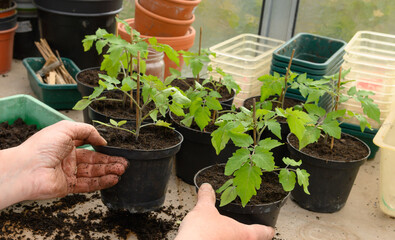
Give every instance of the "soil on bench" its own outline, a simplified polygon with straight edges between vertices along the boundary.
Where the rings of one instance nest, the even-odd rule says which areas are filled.
[[[4,122],[0,123],[0,150],[18,146],[26,140],[35,133],[38,132],[37,126],[35,125],[29,125],[24,122],[21,118],[19,118],[12,124],[7,123],[9,122]]]

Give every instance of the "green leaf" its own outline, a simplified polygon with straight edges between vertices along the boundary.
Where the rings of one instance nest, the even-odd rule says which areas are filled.
[[[305,104],[304,106],[308,113],[311,114],[317,115],[319,117],[323,117],[326,113],[325,109],[322,108],[314,104]]]
[[[337,120],[339,118],[343,117],[346,113],[346,109],[340,109],[340,110],[329,112],[327,115],[326,120]]]
[[[75,104],[75,107],[74,105],[73,110],[83,110],[88,106],[89,106],[92,101],[89,99],[84,98],[80,100]]]
[[[250,156],[250,152],[249,150],[244,148],[240,148],[233,153],[232,157],[229,158],[226,164],[225,168],[225,172],[224,174],[228,176],[233,174],[235,171],[239,169],[249,160]]]
[[[211,97],[206,97],[206,103],[207,107],[211,110],[221,110],[222,108],[221,104],[220,103],[217,98]]]
[[[303,139],[299,139],[299,149],[301,149],[310,144],[318,141],[319,138],[321,133],[320,129],[319,129],[314,126],[308,126],[307,125],[306,130],[302,138]]]
[[[178,116],[184,116],[185,114],[183,110],[183,108],[176,104],[172,104],[168,106],[170,107],[169,108],[171,112]]]
[[[271,151],[272,149],[282,145],[284,144],[276,140],[270,138],[266,138],[263,140],[259,141],[258,145],[268,151]]]
[[[234,184],[236,187],[237,193],[241,200],[243,208],[244,207],[245,207],[247,203],[248,203],[252,196],[256,195],[256,190],[260,189],[261,181],[261,177],[262,173],[260,169],[258,167],[249,165],[250,164],[244,164],[241,168],[234,173],[235,177],[234,180]]]
[[[289,169],[281,169],[279,175],[279,181],[282,185],[284,190],[286,191],[290,191],[293,190],[296,182],[296,174],[292,171],[287,170]]]
[[[101,55],[102,53],[103,46],[104,47],[107,43],[108,42],[104,40],[100,40],[96,42],[96,49],[98,54]]]
[[[335,139],[340,139],[341,135],[341,128],[339,126],[339,122],[335,120],[330,121],[328,120],[329,121],[324,121],[323,125],[322,123],[322,128],[324,132],[331,136],[337,138]]]
[[[237,195],[236,187],[232,186],[231,186],[227,188],[221,195],[220,207],[224,206],[228,204],[236,199]]]
[[[154,110],[150,113],[150,117],[154,122],[158,122],[157,121],[158,110],[156,109]]]
[[[211,120],[210,116],[211,116],[210,110],[208,108],[204,107],[200,107],[198,108],[197,108],[194,114],[194,119],[196,123],[202,131],[208,124]]]
[[[218,190],[216,190],[217,193],[221,193],[222,192],[226,189],[233,184],[233,179],[231,179],[227,180]]]
[[[226,130],[226,127],[223,126],[216,129],[216,130],[211,133],[211,142],[216,151],[217,156],[223,149],[224,149],[230,138]]]
[[[164,121],[160,120],[158,120],[155,124],[156,126],[160,126],[169,128],[173,129],[171,126],[170,128],[171,124],[172,123],[168,123]]]
[[[245,129],[242,124],[238,124],[238,126],[237,127],[233,127],[228,133],[234,144],[239,147],[247,147],[253,144],[253,140],[251,136],[248,134],[244,133]]]
[[[298,183],[301,187],[303,184],[304,191],[305,193],[310,194],[308,190],[309,182],[309,177],[310,175],[306,170],[297,168],[296,172],[298,180]]]
[[[354,86],[350,88],[347,92],[348,95],[351,96],[355,95],[357,92],[356,87]]]
[[[291,166],[300,166],[302,163],[302,161],[300,160],[297,162],[294,160],[288,157],[284,157],[282,160],[288,167],[288,165]]]
[[[379,123],[380,123],[380,110],[377,105],[377,104],[374,103],[369,101],[364,102],[360,103],[362,104],[363,112],[370,118],[374,120]]]
[[[274,156],[273,158],[273,153],[268,151],[268,150],[263,147],[257,146],[256,148],[255,146],[255,151],[253,155],[251,157],[252,161],[256,164],[256,166],[265,171],[273,171],[275,167]]]
[[[277,121],[273,119],[272,119],[265,121],[265,123],[269,130],[280,139],[282,138],[281,133],[281,124]]]
[[[111,118],[109,122],[114,126],[118,126],[118,123],[114,120],[112,119]]]

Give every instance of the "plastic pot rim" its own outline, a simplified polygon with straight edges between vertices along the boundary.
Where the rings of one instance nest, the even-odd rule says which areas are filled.
[[[88,85],[78,80],[78,75],[85,71],[89,70],[93,70],[98,69],[100,72],[100,68],[102,67],[99,66],[97,67],[95,67],[85,68],[81,70],[77,73],[75,77],[75,81],[79,84],[83,86],[88,87],[93,89],[95,86]],[[98,87],[97,85],[96,87]]]
[[[81,13],[65,12],[57,10],[50,9],[40,6],[36,4],[37,9],[51,13],[61,15],[71,16],[82,17],[98,17],[111,15],[115,15],[122,11],[123,7],[119,8],[119,9],[108,12],[94,13]]]
[[[287,192],[287,194],[284,198],[274,202],[269,203],[265,203],[254,205],[252,205],[248,203],[247,204],[245,207],[243,207],[239,204],[232,202],[220,208],[226,207],[237,208],[241,208],[248,211],[248,210],[259,207],[267,207],[274,204],[278,204],[281,206],[283,206],[289,197],[291,193],[292,192]],[[216,165],[211,165],[206,167],[205,167],[198,171],[195,175],[193,179],[194,184],[197,190],[199,190],[199,186],[197,184],[197,178],[200,173]],[[225,165],[225,163],[220,163],[222,164],[216,164],[219,165]],[[215,200],[220,202],[220,199],[216,198],[217,199]]]

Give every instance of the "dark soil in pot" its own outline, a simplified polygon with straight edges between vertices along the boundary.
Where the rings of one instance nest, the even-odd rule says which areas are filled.
[[[361,142],[355,138],[348,135],[342,134],[342,139],[334,139],[334,146],[332,150],[330,148],[330,143],[331,139],[329,136],[326,140],[321,137],[316,143],[310,144],[301,150],[303,152],[308,155],[309,155],[323,159],[338,161],[343,161],[345,162],[362,159],[369,153],[369,149],[366,148],[366,145],[361,144]],[[296,148],[299,148],[299,143],[295,135],[290,135],[289,138],[290,143]]]
[[[16,119],[12,125],[7,122],[0,123],[0,149],[5,149],[18,146],[26,140],[35,133],[38,132],[37,126],[35,125],[28,125],[20,118]]]
[[[300,168],[305,170],[310,174],[308,187],[310,195],[305,194],[303,190],[300,186],[296,185],[294,190],[291,193],[291,198],[300,206],[305,209],[316,212],[332,213],[340,210],[345,205],[352,188],[360,167],[366,160],[370,153],[370,149],[365,143],[354,137],[347,134],[343,134],[340,140],[335,139],[333,152],[331,151],[328,143],[320,139],[318,143],[311,144],[299,151],[296,137],[289,133],[288,139],[289,145],[290,157],[296,160],[302,160],[302,164]]]
[[[262,181],[260,189],[257,191],[257,195],[252,197],[250,201],[245,208],[242,207],[240,199],[238,198],[233,202],[223,207],[219,207],[220,200],[220,194],[216,193],[216,206],[220,213],[233,218],[238,221],[248,224],[262,224],[271,226],[275,226],[280,209],[290,194],[283,190],[282,186],[279,182],[277,173],[271,172],[267,172],[262,174]],[[224,175],[225,164],[218,165],[214,165],[206,168],[198,172],[195,177],[195,186],[197,187],[204,183],[210,183],[215,190],[220,188],[230,177]]]
[[[293,107],[297,105],[299,105],[304,102],[303,101],[291,98],[288,98],[287,95],[284,101],[284,109],[291,107]],[[260,96],[256,96],[254,97],[248,98],[243,102],[243,106],[247,108],[248,109],[252,109],[253,104],[253,100],[255,97],[256,102],[259,102],[260,100]],[[275,107],[276,106],[272,107],[275,108]]]
[[[100,79],[98,74],[107,74],[106,71],[102,70],[101,71],[99,67],[93,67],[95,68],[91,68],[85,69],[81,71],[77,74],[77,80],[83,84],[93,87],[95,87],[99,86],[99,81]]]
[[[108,101],[110,100],[96,101],[92,102],[90,106],[94,111],[99,113],[103,115],[109,119],[110,118],[116,120],[135,120],[136,116],[135,106],[132,110],[130,107],[130,100],[127,96],[125,104],[121,101]],[[121,91],[109,91],[101,94],[101,96],[105,96],[109,99],[113,99],[122,100],[124,95]],[[143,112],[143,116],[147,114],[151,110],[155,107],[154,102],[150,102]],[[92,120],[106,121],[106,119],[98,119],[92,115],[90,111],[89,115]],[[142,97],[141,100],[142,103]]]
[[[195,82],[195,78],[187,78],[185,79],[176,79],[172,81],[171,85],[179,88],[184,92],[188,90],[189,88],[194,87]],[[231,105],[234,97],[235,96],[235,92],[233,90],[230,94],[226,87],[221,87],[221,88],[217,90],[223,98],[217,99],[221,102],[226,102],[226,103]],[[214,89],[213,85],[209,83],[204,86],[212,89]],[[201,78],[199,79],[199,83],[201,83],[205,80]],[[231,99],[232,100],[229,104],[228,101],[226,101]]]
[[[169,128],[162,127],[158,127],[151,125],[146,127],[142,127],[138,140],[133,134],[129,132],[100,125],[95,125],[101,135],[107,140],[108,146],[112,146],[131,150],[135,150],[139,149],[148,150],[164,149],[176,145],[180,142],[179,135],[173,130]],[[134,125],[130,123],[122,126],[122,127],[130,129],[135,129]]]
[[[112,239],[113,235],[118,239],[127,239],[131,233],[135,234],[139,240],[159,240],[168,239],[167,235],[171,231],[176,231],[179,225],[177,221],[181,219],[186,215],[186,211],[174,211],[177,209],[182,209],[183,206],[176,207],[171,205],[149,213],[139,214],[132,214],[126,211],[106,211],[103,205],[100,204],[100,193],[88,194],[73,194],[52,202],[45,205],[39,205],[37,202],[21,204],[17,204],[0,212],[0,226],[4,226],[0,231],[0,239],[28,239],[24,231],[31,232],[34,239],[76,239],[97,240]],[[81,208],[83,205],[87,211],[82,214],[76,214],[75,209]],[[89,206],[84,204],[92,204]]]

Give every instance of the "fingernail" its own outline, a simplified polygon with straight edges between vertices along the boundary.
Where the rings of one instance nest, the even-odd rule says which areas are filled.
[[[203,191],[208,191],[206,192],[210,191],[214,191],[213,190],[212,186],[208,183],[204,183],[200,186],[200,190]]]

